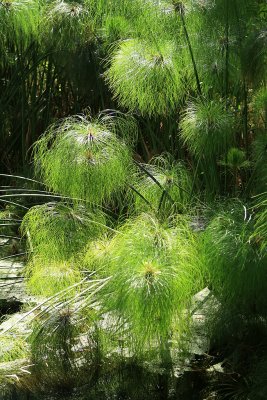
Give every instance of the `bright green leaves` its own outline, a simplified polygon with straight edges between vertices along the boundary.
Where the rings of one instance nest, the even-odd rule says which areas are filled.
[[[99,212],[90,212],[82,206],[78,206],[74,209],[67,205],[62,203],[48,203],[43,205],[32,207],[23,219],[22,230],[27,237],[30,253],[30,260],[26,267],[26,275],[28,279],[28,288],[33,295],[50,296],[80,281],[82,277],[77,261],[78,254],[86,245],[90,239],[94,239],[104,231],[106,227],[104,216]]]
[[[253,216],[249,215],[249,211],[240,203],[232,203],[230,211],[222,212],[211,221],[203,235],[205,246],[203,250],[206,255],[206,264],[209,275],[209,279],[217,299],[221,302],[223,310],[234,319],[235,312],[248,318],[249,315],[266,313],[266,283],[267,264],[266,253],[260,254],[260,245],[264,239],[264,231],[259,230],[258,235],[253,234],[254,230],[253,223]],[[263,221],[258,217],[258,222],[256,222],[256,227],[260,228]],[[265,216],[262,212],[261,216]]]
[[[121,43],[120,47],[114,54],[111,61],[111,65],[106,74],[107,80],[121,106],[129,108],[131,110],[138,110],[145,115],[166,115],[174,111],[181,98],[183,91],[182,72],[179,66],[179,53],[176,45],[171,42],[150,42],[133,39],[129,39]]]
[[[43,205],[32,207],[28,213],[24,217],[22,225],[22,230],[28,237],[30,248],[35,254],[43,259],[50,260],[66,260],[82,249],[90,238],[95,238],[105,229],[105,217],[99,212],[93,213],[81,206],[73,208],[63,203],[47,203]]]
[[[185,113],[180,125],[181,127],[181,136],[185,144],[188,146],[192,153],[198,157],[205,157],[213,159],[215,157],[225,153],[233,140],[233,115],[228,111],[226,111],[222,103],[217,101],[200,100],[190,104]]]
[[[59,126],[52,126],[44,136],[35,144],[34,159],[36,168],[46,185],[53,190],[62,194],[73,198],[80,199],[99,204],[103,201],[111,200],[114,195],[119,193],[125,186],[128,179],[128,174],[131,168],[131,154],[128,148],[121,139],[119,140],[113,132],[104,124],[99,121],[90,121],[83,117],[73,117],[65,119]]]
[[[142,167],[147,171],[147,175],[143,175],[137,182],[136,186],[137,192],[135,196],[135,209],[138,211],[144,211],[153,209],[162,215],[169,216],[180,210],[185,209],[190,199],[190,194],[192,186],[192,179],[189,172],[183,164],[178,162],[171,162],[166,158],[161,157],[153,159],[151,164],[145,165]],[[147,201],[146,203],[143,198]]]
[[[153,216],[149,214],[142,214],[134,220],[127,222],[113,240],[112,246],[108,246],[108,252],[103,255],[103,264],[111,278],[100,297],[103,308],[114,313],[119,318],[125,318],[133,334],[133,345],[137,347],[145,343],[151,345],[155,339],[158,344],[162,338],[166,339],[173,329],[179,331],[189,318],[186,311],[192,296],[202,284],[200,269],[198,268],[196,239],[185,221],[178,221],[174,228],[165,227]]]

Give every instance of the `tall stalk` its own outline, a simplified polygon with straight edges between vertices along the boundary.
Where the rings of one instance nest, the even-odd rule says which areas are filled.
[[[195,60],[192,46],[190,40],[186,25],[185,19],[184,16],[184,7],[182,3],[183,2],[177,2],[179,3],[175,4],[175,9],[178,13],[180,17],[182,24],[185,36],[190,54],[191,59],[194,71],[196,81],[197,89],[199,96],[202,96],[202,91],[199,77],[197,67]]]
[[[228,101],[227,96],[228,98],[229,82],[229,0],[227,0],[226,3],[226,21],[225,32],[226,36],[225,39],[226,43],[225,44],[225,94],[224,92],[226,104],[226,108],[228,108]]]

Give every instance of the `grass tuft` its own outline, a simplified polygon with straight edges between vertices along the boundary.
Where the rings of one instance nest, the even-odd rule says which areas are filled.
[[[36,256],[42,260],[47,262],[52,260],[57,261],[66,260],[75,255],[84,247],[90,238],[95,238],[105,230],[105,216],[99,211],[93,213],[89,211],[82,206],[78,206],[74,208],[64,203],[57,203],[51,202],[42,205],[38,205],[31,208],[24,217],[21,227],[22,233],[27,235],[28,243],[30,251]]]
[[[164,215],[169,216],[174,213],[185,209],[190,199],[190,195],[192,184],[192,180],[189,172],[181,162],[172,162],[163,157],[157,157],[152,160],[151,164],[145,165],[145,169],[157,180],[155,181],[148,175],[140,178],[138,183],[135,186],[138,192],[135,196],[135,207],[138,212],[144,212],[153,209]],[[148,202],[147,204],[139,194],[143,196]]]
[[[151,346],[158,344],[161,348],[162,342],[166,342],[172,333],[180,337],[188,325],[190,318],[187,312],[192,296],[203,284],[200,272],[195,235],[191,231],[186,222],[182,219],[177,221],[172,228],[163,225],[151,214],[142,214],[134,220],[129,220],[121,229],[120,233],[114,239],[109,251],[108,257],[104,256],[106,273],[112,277],[101,294],[100,301],[104,309],[110,311],[120,320],[126,321],[132,336],[132,345],[142,350],[144,344]]]
[[[186,110],[180,125],[181,129],[181,136],[184,142],[189,148],[193,154],[200,158],[204,157],[211,159],[222,154],[225,154],[230,145],[233,140],[233,117],[231,113],[225,110],[223,104],[217,101],[212,100],[198,101],[190,104]]]
[[[146,115],[167,115],[175,110],[183,94],[183,85],[181,69],[179,67],[179,52],[174,43],[158,41],[157,43],[144,41],[136,39],[129,39],[121,42],[119,49],[115,51],[112,58],[110,67],[106,73],[106,79],[114,93],[115,98],[117,98],[120,105],[131,110],[137,110]]]
[[[110,130],[111,126],[106,126],[101,120],[95,121],[91,121],[82,116],[67,118],[57,125],[53,125],[39,141],[35,144],[34,151],[34,160],[36,171],[41,177],[47,186],[53,190],[69,197],[83,199],[98,204],[105,200],[110,200],[124,188],[126,183],[129,178],[128,174],[131,168],[131,156],[130,151],[121,139],[118,139],[114,133]]]

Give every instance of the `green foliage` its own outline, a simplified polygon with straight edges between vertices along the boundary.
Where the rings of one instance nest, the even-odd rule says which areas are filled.
[[[43,258],[37,256],[32,258],[32,260],[26,265],[25,273],[27,280],[27,289],[30,294],[45,297],[49,297],[54,295],[63,290],[68,288],[82,280],[82,275],[77,265],[74,260],[66,261],[59,261],[55,262],[51,257],[51,260],[45,262]],[[66,297],[72,297],[76,292],[75,290],[71,290],[66,295]]]
[[[39,1],[2,1],[0,8],[0,108],[2,153],[1,162],[3,169],[12,171],[33,154],[35,172],[52,193],[34,191],[47,198],[61,198],[61,202],[38,205],[32,192],[13,191],[7,186],[1,186],[1,203],[21,204],[22,209],[30,208],[23,220],[22,231],[27,238],[30,257],[25,272],[28,289],[34,295],[50,296],[49,305],[37,307],[37,321],[30,341],[37,388],[68,389],[85,382],[95,382],[101,362],[102,336],[108,336],[105,354],[108,372],[117,361],[132,357],[149,365],[160,364],[168,381],[171,366],[192,338],[193,295],[206,286],[210,288],[212,303],[210,313],[212,338],[220,336],[228,348],[247,332],[253,332],[253,321],[266,321],[267,224],[266,113],[266,27],[264,2],[253,0],[189,0],[181,1],[130,0]],[[242,378],[225,393],[227,397],[265,396],[260,387],[263,374],[256,367],[254,375],[246,372],[249,384]],[[9,337],[4,336],[0,343],[4,349],[0,355],[0,360],[9,361],[29,354],[23,338],[16,337],[12,349]],[[222,194],[241,198],[240,202],[228,200],[229,206],[219,197],[220,206],[206,200]],[[264,192],[249,209],[242,205],[244,196]],[[107,219],[98,208],[106,209],[117,218],[109,229],[106,225]],[[212,216],[203,233],[188,214],[197,213],[201,226]],[[136,112],[134,116],[110,109],[114,107],[113,99],[121,108]],[[91,118],[77,114],[90,109]],[[62,117],[40,137],[49,124]],[[203,318],[204,329],[209,330],[207,320]],[[96,312],[87,306],[92,300]],[[99,109],[109,109],[95,117]],[[264,359],[259,368],[265,369]],[[96,279],[90,282],[91,273]]]
[[[64,195],[74,198],[83,199],[97,204],[109,200],[120,192],[125,186],[129,178],[129,173],[131,169],[131,164],[130,151],[121,139],[119,140],[111,130],[111,124],[107,127],[101,120],[91,121],[83,117],[71,117],[66,119],[57,125],[53,125],[39,141],[35,144],[34,151],[34,161],[36,170],[48,187]]]
[[[200,158],[204,157],[210,160],[226,152],[233,140],[233,115],[228,111],[226,111],[222,103],[214,100],[198,100],[188,106],[185,112],[180,125],[181,129],[181,136],[184,142],[193,154]]]
[[[117,242],[106,236],[105,236],[97,240],[90,241],[84,252],[83,256],[81,259],[82,264],[86,270],[92,272],[96,272],[97,276],[104,277],[108,275],[109,268],[108,265],[108,261],[107,261],[112,254],[112,247]]]
[[[97,66],[94,53],[95,47],[96,32],[93,26],[93,19],[83,2],[78,3],[61,1],[55,1],[47,4],[44,13],[44,17],[42,20],[42,41],[46,50],[51,51],[51,56],[56,70],[60,70],[60,77],[62,80],[67,79],[74,88],[79,88],[80,96],[84,97],[91,91],[95,91],[100,90],[97,80],[96,73]],[[96,79],[90,79],[90,75]]]
[[[93,17],[95,26],[97,30],[101,27],[100,34],[106,46],[112,45],[113,42],[121,39],[138,38],[147,39],[156,43],[159,35],[169,39],[173,39],[173,34],[178,32],[176,21],[176,17],[174,13],[174,9],[170,1],[163,1],[157,2],[149,0],[148,1],[134,0],[130,2],[126,0],[118,0],[111,3],[104,0],[96,0],[92,1],[88,1],[86,5],[90,13]]]
[[[46,17],[43,21],[44,37],[45,40],[50,39],[54,42],[46,44],[49,46],[56,46],[56,51],[75,51],[79,48],[85,46],[94,40],[94,33],[92,29],[92,24],[88,10],[84,7],[83,2],[78,3],[61,1],[56,1],[47,4]],[[64,57],[64,52],[60,54]]]
[[[260,247],[260,248],[262,252],[266,257],[267,241],[267,193],[263,193],[257,200],[256,205],[256,215],[255,230],[252,235],[252,236],[256,242]]]
[[[250,162],[246,159],[246,155],[245,152],[237,148],[230,148],[226,156],[226,160],[225,161],[221,161],[220,164],[225,166],[227,167],[234,172],[238,170],[244,169],[249,167],[250,166]]]
[[[183,95],[184,86],[179,54],[177,46],[172,42],[157,41],[157,43],[138,40],[136,39],[128,39],[121,43],[119,49],[115,51],[111,61],[111,65],[106,74],[107,80],[121,106],[134,110],[138,110],[145,115],[167,115],[175,110]]]
[[[240,315],[248,318],[254,315],[266,315],[266,282],[265,278],[267,267],[267,261],[266,254],[260,252],[259,244],[257,240],[251,240],[251,236],[253,232],[253,221],[247,210],[241,203],[237,204],[232,203],[230,211],[224,211],[212,219],[203,235],[203,251],[206,257],[206,265],[210,283],[216,297],[221,304],[220,315],[227,313],[228,317],[233,321]]]
[[[63,309],[54,312],[42,319],[35,322],[32,333],[29,339],[34,367],[34,371],[37,377],[38,386],[47,391],[61,390],[69,390],[80,382],[81,383],[86,379],[87,383],[93,377],[99,367],[100,359],[100,345],[97,331],[94,327],[94,322],[88,318],[83,318],[79,313],[69,309]]]
[[[28,47],[37,36],[40,19],[39,5],[35,0],[17,1],[9,0],[0,4],[0,19],[1,23],[0,36],[0,46],[2,57],[1,58],[0,65],[3,66],[7,63],[16,61],[12,58],[12,54],[7,54],[7,46],[11,43],[21,52],[26,51]]]
[[[142,214],[134,220],[127,222],[113,240],[113,244],[109,251],[108,257],[103,257],[106,264],[107,271],[112,277],[104,289],[104,294],[100,293],[100,301],[105,310],[114,312],[119,320],[123,317],[129,326],[132,337],[132,347],[141,350],[144,343],[151,345],[156,341],[162,349],[162,340],[163,344],[172,332],[180,337],[185,331],[190,319],[187,311],[193,295],[203,284],[199,268],[196,239],[185,221],[179,218],[173,228],[164,227],[155,217],[149,214]]]
[[[258,115],[259,113],[260,115],[263,120],[258,122],[266,122],[267,118],[266,112],[267,108],[267,89],[266,87],[262,87],[259,91],[257,91],[254,97],[253,102],[254,109]]]
[[[81,205],[74,208],[64,203],[55,203],[51,202],[33,207],[26,214],[23,220],[21,227],[22,232],[27,236],[29,247],[35,256],[40,259],[40,262],[48,262],[52,260],[57,261],[64,261],[77,254],[86,244],[90,238],[95,238],[105,230],[105,219],[102,213],[98,211],[93,213]]]
[[[234,147],[231,147],[226,155],[225,159],[220,161],[219,160],[219,165],[226,167],[226,169],[230,174],[232,177],[233,182],[232,185],[234,188],[234,193],[236,194],[239,189],[241,188],[243,183],[242,178],[242,172],[249,169],[251,165],[251,163],[246,157],[246,155],[244,151]]]
[[[252,178],[253,178],[255,186],[254,189],[254,193],[258,194],[259,193],[267,191],[267,154],[266,150],[267,146],[267,137],[266,133],[258,133],[254,141],[253,146],[252,152],[254,165],[254,170]]]
[[[252,87],[258,87],[264,78],[266,71],[265,67],[266,47],[264,31],[264,23],[261,19],[260,14],[260,8],[254,0],[237,0],[233,1],[229,0],[209,1],[188,1],[186,20],[189,28],[192,45],[198,70],[202,84],[206,91],[218,93],[222,96],[230,96],[235,93],[239,97],[241,101],[244,100],[244,83]]]
[[[162,214],[169,216],[179,210],[184,210],[188,204],[192,187],[192,180],[189,172],[182,163],[172,162],[165,157],[159,157],[152,160],[151,164],[144,165],[144,167],[157,181],[153,180],[149,175],[141,177],[135,186],[138,192],[139,193],[135,193],[135,207],[138,212],[151,210],[151,207]],[[140,195],[140,194],[150,203],[148,205]]]
[[[14,361],[20,359],[25,359],[29,357],[29,349],[27,344],[24,336],[23,335],[15,333],[11,333],[3,335],[0,338],[0,363],[2,363]]]

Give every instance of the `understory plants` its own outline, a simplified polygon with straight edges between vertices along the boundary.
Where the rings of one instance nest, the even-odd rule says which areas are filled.
[[[35,166],[41,177],[48,187],[57,192],[75,199],[86,200],[92,203],[99,204],[106,200],[109,200],[121,190],[123,189],[127,181],[128,176],[128,172],[131,167],[130,149],[120,140],[116,136],[101,120],[93,122],[81,116],[67,118],[58,126],[52,126],[40,140],[35,145],[34,152]],[[62,175],[65,175],[66,179],[62,179]]]
[[[125,374],[128,366],[141,373],[149,371],[164,400],[176,391],[170,382],[193,357],[192,342],[197,342],[195,333],[202,329],[207,343],[200,356],[206,361],[200,367],[209,374],[208,365],[221,363],[226,376],[238,377],[237,384],[216,390],[218,398],[248,398],[254,394],[260,398],[266,359],[258,357],[266,338],[267,201],[266,196],[267,175],[266,162],[267,128],[266,73],[266,4],[265,0],[103,1],[48,1],[31,0],[0,2],[0,106],[2,150],[0,199],[1,209],[1,236],[10,253],[4,254],[3,261],[18,260],[19,254],[11,249],[10,240],[18,241],[21,234],[26,241],[24,277],[28,294],[38,298],[37,305],[25,313],[33,318],[27,322],[27,332],[0,358],[3,363],[25,355],[34,364],[29,377],[23,383],[33,391],[71,390],[75,386],[107,381],[112,368]],[[248,369],[245,347],[257,357]],[[196,300],[204,288],[209,293],[200,303]],[[7,332],[0,332],[4,344],[10,342]]]

